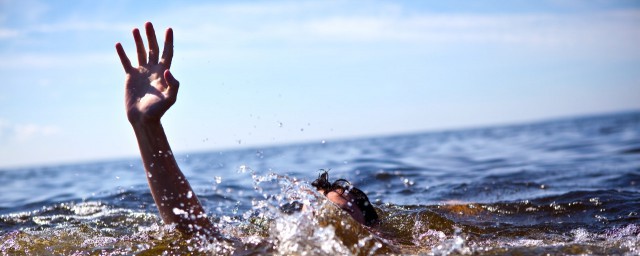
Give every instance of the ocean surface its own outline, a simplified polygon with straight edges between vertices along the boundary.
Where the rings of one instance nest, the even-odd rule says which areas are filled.
[[[136,158],[105,162],[0,170],[0,255],[69,255],[246,254],[303,255],[448,254],[518,255],[541,254],[567,254],[640,255],[640,111],[615,114],[562,119],[528,124],[381,137],[228,151],[177,155],[177,160],[203,203],[210,217],[230,240],[226,241],[202,241],[183,237],[171,227],[162,224],[151,196],[140,160]],[[357,224],[320,195],[306,192],[322,169],[329,169],[330,179],[346,178],[368,194],[382,220],[378,227],[367,228]],[[307,201],[315,211],[286,215],[279,210],[279,205],[294,199]]]

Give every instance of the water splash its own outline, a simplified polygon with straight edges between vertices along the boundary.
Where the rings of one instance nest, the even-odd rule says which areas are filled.
[[[126,161],[0,171],[0,180],[4,187],[0,208],[0,255],[137,254],[211,254],[215,255],[236,254],[280,255],[309,253],[351,255],[398,254],[421,255],[449,254],[532,255],[597,254],[640,255],[638,155],[640,151],[640,114],[627,117],[588,121],[567,121],[528,125],[347,141],[244,150],[188,156],[180,162],[200,198],[204,202],[213,222],[231,241],[207,241],[183,238],[172,226],[162,225],[138,162]],[[374,200],[382,223],[374,228],[362,227],[310,188],[306,182],[287,176],[266,172],[287,173],[299,177],[308,177],[307,169],[316,167],[333,167],[340,176],[352,180]],[[302,203],[308,211],[288,215],[280,211],[280,205],[293,200]],[[237,173],[229,173],[226,166],[239,166]],[[284,169],[271,171],[271,165]]]

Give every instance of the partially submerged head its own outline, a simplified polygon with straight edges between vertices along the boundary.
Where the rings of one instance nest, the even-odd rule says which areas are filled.
[[[318,191],[322,193],[331,201],[352,216],[355,220],[364,225],[371,226],[378,222],[378,216],[374,208],[365,193],[359,189],[355,187],[348,181],[344,179],[339,179],[331,183],[328,179],[328,172],[324,171],[311,185],[315,187]]]

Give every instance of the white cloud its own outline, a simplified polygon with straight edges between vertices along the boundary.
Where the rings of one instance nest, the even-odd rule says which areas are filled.
[[[81,20],[68,20],[60,23],[46,24],[37,24],[32,26],[27,29],[28,32],[48,33],[73,32],[80,32],[84,33],[88,31],[91,32],[100,32],[98,33],[113,31],[126,31],[132,29],[128,23],[120,23],[98,22],[89,22]]]
[[[17,37],[21,34],[19,31],[14,29],[0,28],[0,40],[13,38]]]
[[[410,47],[425,47],[429,44],[452,45],[483,44],[549,50],[556,54],[573,53],[603,57],[638,57],[640,40],[640,10],[607,11],[571,14],[546,13],[528,14],[474,14],[458,13],[446,14],[409,11],[406,6],[374,3],[366,8],[354,8],[350,2],[258,2],[236,4],[187,6],[155,17],[159,23],[173,26],[176,31],[176,45],[189,45],[183,52],[195,52],[203,56],[225,52],[230,56],[241,56],[247,45],[261,45],[250,49],[268,51],[271,45],[303,44],[317,46],[346,43],[383,43],[396,48]],[[112,47],[102,47],[93,52],[79,52],[63,55],[52,53],[17,51],[4,54],[0,69],[13,69],[22,67],[37,68],[70,68],[79,64],[100,64],[117,62]],[[126,22],[87,22],[76,17],[59,23],[33,24],[24,30],[19,30],[0,28],[0,40],[29,37],[36,42],[38,33],[49,33],[72,32],[81,34],[83,38],[90,38],[93,34],[108,31],[122,31],[120,37],[114,38],[112,42],[121,41],[131,53],[134,46],[129,31],[132,25]],[[165,28],[156,27],[160,35]]]
[[[7,22],[7,20],[12,19],[16,19],[23,20],[27,22],[34,22],[40,20],[46,12],[50,10],[49,6],[43,1],[31,0],[1,0],[0,5],[0,24]]]
[[[242,54],[242,47],[248,45],[282,45],[302,43],[310,46],[331,43],[384,43],[397,47],[405,47],[408,43],[422,48],[426,44],[438,44],[447,46],[453,43],[466,44],[493,44],[556,50],[560,53],[575,51],[581,54],[599,54],[606,57],[631,55],[636,56],[640,53],[640,11],[634,10],[605,11],[570,14],[547,13],[527,14],[484,14],[416,12],[400,5],[372,3],[365,8],[355,8],[352,2],[253,2],[245,3],[195,5],[174,9],[157,17],[158,21],[174,27],[176,31],[176,45],[189,45],[187,50],[211,54],[223,50],[231,55]],[[122,41],[130,53],[133,45],[129,32],[131,28],[130,22],[87,21],[75,16],[62,22],[33,24],[24,30],[0,29],[0,39],[9,39],[16,37],[29,37],[35,33],[76,32],[89,39],[93,33],[102,33],[106,31],[120,31],[121,37],[112,41]],[[2,57],[13,61],[9,63],[0,62],[0,68],[11,69],[16,67],[49,68],[63,67],[68,68],[78,64],[97,64],[117,61],[111,47],[95,48],[100,52],[71,54],[16,52]],[[165,28],[156,27],[160,35]]]
[[[22,142],[33,139],[37,138],[46,137],[58,134],[60,130],[57,126],[51,125],[41,125],[29,123],[30,124],[22,124],[14,123],[4,120],[0,119],[0,141],[7,141]]]
[[[59,129],[55,126],[47,125],[25,124],[19,124],[14,126],[15,138],[20,141],[31,139],[35,137],[48,136],[53,135],[59,132]]]
[[[318,10],[321,6],[326,6],[332,3],[326,2],[319,2],[315,3],[311,2],[300,2],[294,1],[292,2],[271,2],[249,3],[240,3],[217,5],[208,5],[210,6],[203,5],[192,8],[189,8],[189,11],[203,11],[211,13],[220,13],[228,15],[238,16],[252,15],[250,16],[277,15],[282,15],[298,13],[312,9]]]
[[[54,53],[35,54],[33,53],[21,53],[17,52],[8,54],[2,58],[11,59],[11,62],[0,62],[0,69],[8,70],[15,69],[25,69],[25,67],[32,69],[64,69],[75,68],[79,65],[86,65],[101,66],[105,63],[117,63],[118,61],[114,48],[113,52],[107,53],[66,54]]]
[[[640,21],[640,10],[610,10],[568,14],[557,13],[491,14],[441,13],[415,12],[396,5],[375,5],[367,7],[364,11],[331,2],[323,2],[305,5],[279,4],[259,2],[258,3],[220,6],[205,6],[174,11],[172,21],[177,32],[177,40],[185,42],[206,44],[210,42],[225,41],[231,44],[267,41],[318,43],[362,42],[411,43],[421,44],[426,43],[446,44],[453,43],[478,43],[520,45],[543,48],[568,48],[577,47],[581,49],[593,50],[605,47],[616,49],[623,48],[631,52],[640,50],[640,29],[636,28]],[[199,17],[192,19],[181,19],[177,17]]]

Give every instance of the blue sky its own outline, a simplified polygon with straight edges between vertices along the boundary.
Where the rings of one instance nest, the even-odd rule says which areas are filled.
[[[159,34],[170,26],[175,32],[175,55],[171,72],[182,82],[178,102],[162,119],[175,153],[302,142],[330,142],[337,139],[534,121],[543,119],[640,109],[640,4],[636,1],[366,1],[202,1],[159,3],[155,1],[64,1],[0,0],[0,167],[68,163],[137,156],[137,146],[123,109],[123,72],[114,49],[115,42],[121,42],[133,60],[134,46],[130,30],[152,20]]]

